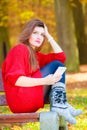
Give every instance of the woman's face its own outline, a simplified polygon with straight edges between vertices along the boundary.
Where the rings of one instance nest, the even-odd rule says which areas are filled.
[[[35,47],[40,47],[42,44],[44,40],[45,36],[45,31],[43,27],[36,26],[33,31],[29,38],[29,42],[33,49],[35,49]]]

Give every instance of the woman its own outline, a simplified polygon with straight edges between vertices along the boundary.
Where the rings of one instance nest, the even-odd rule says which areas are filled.
[[[63,66],[66,57],[63,51],[53,38],[49,33],[47,28],[41,20],[37,19],[33,19],[26,24],[21,33],[19,37],[19,44],[12,48],[8,54],[3,64],[2,69],[3,80],[8,104],[12,112],[16,113],[27,112],[34,112],[43,107],[45,102],[49,96],[49,92],[51,91],[50,98],[51,108],[50,106],[51,111],[56,111],[59,115],[64,117],[66,120],[72,124],[76,124],[76,119],[73,117],[82,113],[82,111],[78,109],[78,110],[74,109],[72,106],[67,103],[65,87],[65,72],[63,75],[53,76],[54,73],[59,66]],[[39,51],[41,48],[44,42],[45,38],[47,38],[49,42],[53,49],[54,53],[44,54]]]

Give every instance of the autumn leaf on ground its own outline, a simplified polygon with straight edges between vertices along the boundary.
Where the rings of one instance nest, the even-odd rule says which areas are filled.
[[[16,125],[12,127],[12,130],[22,130],[22,128],[18,126],[16,126]]]

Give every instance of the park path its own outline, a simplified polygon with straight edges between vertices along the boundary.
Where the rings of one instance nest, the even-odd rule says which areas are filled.
[[[80,67],[80,71],[77,73],[67,73],[66,76],[66,81],[67,87],[68,89],[72,89],[76,87],[81,87],[82,89],[82,87],[86,89],[87,89],[87,65],[81,65]]]

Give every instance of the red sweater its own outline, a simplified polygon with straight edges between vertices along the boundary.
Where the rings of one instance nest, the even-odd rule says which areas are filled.
[[[23,76],[34,77],[38,78],[42,77],[41,75],[40,68],[44,66],[48,63],[54,60],[60,60],[63,64],[65,60],[65,56],[64,52],[58,53],[43,54],[39,52],[36,53],[37,58],[39,63],[39,69],[34,72],[31,72],[30,67],[29,58],[30,56],[29,51],[26,46],[27,45],[22,44],[18,44],[18,45],[11,49],[6,58],[2,66],[2,73],[4,85],[7,101],[10,108],[12,112],[16,113],[25,112],[34,112],[38,110],[40,108],[44,106],[43,86],[26,87],[16,86],[15,87],[15,83],[19,76]]]

